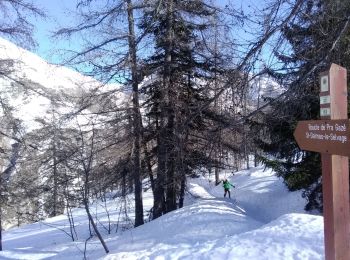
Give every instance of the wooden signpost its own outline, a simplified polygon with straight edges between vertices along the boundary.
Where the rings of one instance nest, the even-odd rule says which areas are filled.
[[[322,120],[300,121],[298,123],[295,131],[294,136],[300,148],[304,150],[317,152],[329,154],[341,155],[350,157],[350,124],[349,120],[345,119],[341,120]]]
[[[324,223],[325,247],[325,256],[327,260],[350,260],[350,218],[349,195],[349,169],[348,158],[350,155],[350,127],[347,115],[347,77],[346,69],[335,64],[332,64],[329,71],[321,73],[320,78],[320,112],[321,120],[301,121],[299,122],[295,131],[294,136],[300,148],[306,150],[320,152],[322,160],[322,177],[323,199]]]

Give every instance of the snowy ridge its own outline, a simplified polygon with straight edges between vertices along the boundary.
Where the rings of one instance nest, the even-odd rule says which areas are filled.
[[[260,76],[255,78],[251,80],[249,84],[250,86],[248,93],[248,106],[253,110],[264,105],[266,102],[265,98],[275,98],[279,96],[281,94],[287,90],[268,75],[262,75]]]
[[[50,64],[38,56],[0,37],[0,59],[5,60],[13,60],[15,63],[15,73],[17,77],[28,79],[54,91],[75,89],[76,87],[85,88],[91,87],[91,85],[97,86],[101,83],[91,77],[85,76],[71,69],[61,66]]]
[[[101,202],[96,204],[92,205],[93,212],[99,217],[99,229],[103,234],[111,253],[105,254],[99,242],[95,237],[87,242],[87,259],[222,259],[278,260],[283,259],[323,259],[323,217],[306,214],[303,209],[304,202],[299,192],[288,192],[281,180],[274,176],[273,171],[260,168],[253,169],[239,172],[233,175],[227,171],[221,174],[221,178],[227,178],[237,187],[231,191],[231,199],[223,198],[223,189],[221,185],[215,186],[212,180],[204,177],[189,180],[188,191],[184,207],[134,229],[116,230],[120,204],[111,200],[106,203],[111,218],[112,232],[108,235],[105,228],[100,225],[108,226],[106,212]],[[78,240],[74,242],[58,228],[63,229],[68,232],[68,222],[64,215],[49,219],[43,222],[12,229],[4,232],[4,252],[0,252],[0,258],[9,259],[82,259],[85,241],[88,237],[88,223],[83,209],[75,209],[73,213],[78,233]],[[152,205],[152,195],[149,191],[144,193],[144,204],[147,211]],[[128,216],[133,219],[132,212]]]
[[[104,84],[91,77],[83,75],[71,69],[61,66],[50,64],[38,56],[4,39],[0,38],[0,67],[7,72],[4,76],[0,77],[0,84],[1,98],[7,101],[10,106],[14,109],[13,113],[14,117],[21,120],[27,132],[31,131],[40,127],[39,123],[34,120],[37,118],[44,118],[45,116],[50,118],[54,102],[55,110],[63,114],[68,113],[73,109],[74,104],[85,96],[88,96],[89,90],[99,94],[104,93],[112,93],[116,104],[123,106],[128,96],[122,92],[119,84]],[[83,122],[88,120],[79,118]],[[97,109],[91,106],[88,109]]]
[[[9,75],[13,79],[24,82],[26,86],[22,86],[7,78],[0,77],[0,84],[1,98],[9,100],[10,105],[15,109],[14,116],[23,121],[25,128],[29,131],[39,127],[35,119],[43,116],[51,109],[52,101],[55,97],[64,103],[66,94],[73,98],[78,99],[94,89],[98,89],[99,94],[108,92],[114,93],[117,105],[125,105],[128,98],[128,94],[123,92],[120,85],[116,84],[111,84],[105,85],[91,77],[85,76],[71,69],[61,66],[50,64],[38,56],[0,37],[0,65],[1,69],[12,71]],[[248,107],[253,110],[257,108],[259,98],[259,106],[265,104],[261,97],[275,97],[285,91],[282,87],[270,78],[266,76],[262,76],[251,80],[248,96]],[[140,86],[146,85],[152,83],[157,77],[151,76],[144,79]],[[59,112],[68,113],[69,109],[68,106],[61,106]],[[221,98],[225,104],[225,96],[231,91],[227,91]],[[241,110],[237,107],[237,113]],[[201,84],[199,79],[197,84]],[[13,95],[14,89],[16,93]]]
[[[44,118],[46,114],[52,109],[52,100],[61,98],[62,102],[68,101],[62,96],[69,95],[78,97],[88,90],[101,84],[92,78],[84,76],[74,71],[64,67],[50,64],[36,55],[4,39],[0,38],[0,62],[7,65],[9,72],[5,76],[0,78],[0,83],[1,97],[6,100],[14,110],[12,115],[22,121],[26,131],[30,131],[41,126],[34,120],[37,118]],[[56,109],[61,112],[67,112],[67,108],[57,107]]]

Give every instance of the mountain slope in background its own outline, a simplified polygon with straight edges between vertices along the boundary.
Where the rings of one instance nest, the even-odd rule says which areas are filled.
[[[53,109],[53,104],[57,112],[64,113],[69,113],[74,105],[81,101],[84,97],[88,96],[89,91],[94,91],[100,94],[104,92],[113,91],[117,92],[114,97],[121,100],[120,104],[127,99],[126,95],[120,91],[119,85],[115,84],[111,84],[105,85],[91,77],[85,76],[71,69],[61,66],[50,64],[36,55],[4,39],[0,38],[0,83],[1,99],[11,108],[13,117],[22,120],[26,130],[30,131],[39,127],[39,125],[34,118],[42,118]],[[0,116],[4,115],[3,110]]]
[[[71,69],[61,66],[50,64],[38,56],[4,39],[0,38],[0,83],[1,99],[6,101],[13,110],[14,117],[22,120],[25,127],[29,131],[39,127],[34,118],[42,118],[48,111],[52,110],[52,103],[54,102],[58,112],[65,113],[69,113],[72,104],[66,104],[68,96],[72,103],[77,102],[83,97],[88,95],[88,92],[98,89],[99,94],[109,92],[114,95],[118,105],[120,105],[128,99],[128,94],[122,91],[120,85],[116,84],[104,84],[91,77],[85,76]],[[284,91],[283,88],[267,76],[262,76],[251,80],[248,96],[248,107],[253,110],[264,104],[263,97],[275,97]],[[149,77],[144,79],[141,85],[149,84],[153,77]]]
[[[23,49],[8,41],[0,37],[0,60],[14,60],[13,76],[17,76],[17,78],[26,78],[43,86],[54,91],[67,90],[71,90],[77,87],[81,87],[82,88],[100,84],[99,82],[92,78],[81,74],[71,69],[61,66],[50,64],[35,54]]]
[[[281,180],[274,176],[272,171],[259,168],[238,172],[234,175],[222,171],[221,178],[227,178],[237,187],[231,191],[232,199],[223,198],[223,189],[220,185],[215,187],[213,179],[201,177],[189,180],[185,207],[176,211],[169,213],[153,221],[134,229],[122,229],[121,227],[127,228],[127,218],[120,216],[120,200],[109,200],[106,205],[109,210],[109,217],[102,202],[96,202],[92,206],[95,215],[99,220],[99,228],[104,234],[110,253],[106,255],[96,237],[89,239],[88,222],[83,209],[75,209],[73,213],[79,239],[73,243],[62,230],[69,233],[68,222],[63,215],[41,222],[9,230],[4,233],[4,252],[0,252],[0,257],[7,259],[82,259],[87,238],[86,259],[255,259],[277,259],[323,259],[323,217],[306,214],[303,209],[305,202],[300,192],[288,192]],[[149,209],[152,205],[152,196],[151,192],[144,192],[144,199],[145,208]],[[111,234],[107,235],[108,217],[111,221]],[[133,214],[129,211],[129,217],[133,219]]]

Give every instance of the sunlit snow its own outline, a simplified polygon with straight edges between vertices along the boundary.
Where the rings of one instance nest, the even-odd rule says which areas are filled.
[[[215,186],[213,176],[209,176],[189,179],[184,207],[145,224],[137,228],[132,228],[132,221],[134,217],[132,196],[127,196],[125,206],[120,198],[112,199],[113,195],[106,202],[96,201],[91,204],[91,211],[111,253],[106,254],[96,236],[90,239],[87,217],[84,208],[73,209],[73,213],[77,239],[73,242],[69,235],[69,223],[65,215],[54,217],[41,222],[10,229],[3,233],[3,247],[4,251],[0,252],[0,259],[83,259],[85,254],[87,259],[255,259],[261,260],[300,259],[324,259],[323,236],[323,217],[307,214],[303,209],[305,202],[300,192],[288,192],[282,181],[276,177],[271,170],[260,167],[234,173],[227,171],[221,172],[221,178],[227,178],[237,187],[231,191],[231,199],[223,197],[223,189],[221,185]],[[56,94],[60,92],[80,94],[83,90],[98,86],[100,83],[93,79],[81,75],[66,68],[50,65],[38,57],[0,38],[0,59],[14,59],[19,61],[15,76],[32,81],[35,92],[29,90],[31,97],[14,92],[10,80],[1,80],[2,96],[11,99],[11,104],[15,107],[14,116],[21,119],[28,130],[35,129],[35,118],[50,111],[51,100],[40,93],[35,94],[43,88],[52,90]],[[152,193],[148,190],[143,193],[146,222],[153,200]],[[114,92],[117,86],[107,85],[100,91]],[[121,103],[126,100],[125,94],[118,92],[115,97]],[[76,120],[84,121],[86,114]],[[265,91],[263,82],[261,91]]]
[[[223,189],[221,185],[215,186],[212,178],[204,177],[189,179],[188,190],[184,207],[145,224],[137,228],[131,228],[131,224],[128,220],[120,216],[120,200],[108,200],[106,204],[109,212],[111,223],[111,234],[107,235],[108,219],[103,202],[96,202],[91,205],[92,210],[99,220],[99,229],[104,235],[110,253],[106,254],[96,237],[87,241],[86,254],[87,259],[260,259],[323,259],[323,217],[307,214],[303,209],[305,202],[301,197],[300,192],[288,192],[281,180],[274,176],[272,171],[258,167],[232,174],[228,172],[221,172],[221,178],[226,177],[237,187],[231,191],[231,199],[223,198]],[[45,221],[12,229],[4,232],[3,243],[4,251],[0,253],[0,258],[5,259],[83,259],[85,241],[89,236],[87,219],[84,209],[75,209],[73,213],[78,236],[78,240],[74,242],[61,230],[69,231],[68,221],[64,215],[49,219]],[[149,190],[143,193],[146,211],[152,206],[152,195]],[[132,208],[128,217],[133,218]],[[132,207],[132,196],[128,200]],[[118,225],[118,219],[123,221]]]
[[[35,120],[38,118],[44,119],[46,117],[51,118],[53,108],[62,114],[68,114],[80,109],[78,107],[73,109],[72,104],[59,105],[60,101],[62,103],[69,101],[64,97],[68,96],[72,99],[79,100],[90,91],[99,90],[94,94],[113,93],[117,106],[124,106],[123,102],[127,101],[127,95],[120,90],[121,86],[115,83],[111,84],[104,84],[91,77],[86,76],[66,67],[48,63],[38,56],[0,37],[0,66],[4,66],[4,70],[9,72],[0,77],[0,84],[1,98],[9,101],[10,104],[13,109],[13,116],[21,120],[26,132],[29,132],[42,126]],[[76,118],[76,121],[70,124],[76,125],[78,123],[82,125],[90,121],[87,116],[81,115]],[[0,116],[2,116],[3,111],[0,111]],[[92,105],[87,107],[91,109]]]

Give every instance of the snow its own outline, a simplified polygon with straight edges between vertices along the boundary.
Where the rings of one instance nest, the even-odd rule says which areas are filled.
[[[38,56],[0,37],[0,66],[5,66],[7,70],[12,71],[5,77],[0,77],[0,86],[1,98],[9,101],[9,103],[14,109],[13,113],[14,117],[21,120],[26,132],[32,131],[41,127],[41,124],[36,121],[37,118],[51,118],[53,106],[52,100],[57,100],[55,106],[55,110],[62,114],[68,114],[73,112],[74,108],[67,98],[68,95],[71,100],[79,100],[90,91],[98,90],[98,94],[107,93],[113,93],[116,100],[116,105],[120,106],[124,106],[123,102],[127,100],[128,96],[120,91],[122,87],[116,83],[110,84],[104,84],[91,77],[83,75],[73,70],[66,67],[48,63]],[[81,116],[77,119],[81,125],[88,123],[90,118],[85,118]],[[11,60],[12,66],[8,66],[1,63]],[[4,115],[0,110],[0,117]],[[76,125],[76,122],[70,124]]]
[[[65,91],[77,88],[86,88],[91,87],[90,85],[98,86],[100,83],[91,77],[85,76],[71,69],[61,66],[48,63],[37,55],[17,46],[9,41],[0,37],[0,60],[7,60],[9,59],[14,61],[14,67],[15,75],[19,78],[25,78],[30,80],[54,91]]]
[[[119,215],[121,204],[120,200],[107,200],[106,205],[109,211],[111,222],[112,231],[109,235],[101,225],[108,226],[108,220],[104,203],[97,201],[91,205],[93,214],[98,215],[100,229],[111,252],[106,255],[96,236],[88,241],[86,247],[86,259],[93,259],[270,259],[324,259],[323,232],[323,217],[306,213],[303,209],[305,203],[300,192],[288,192],[281,180],[274,176],[271,170],[259,167],[238,172],[233,175],[228,171],[221,172],[221,178],[226,178],[237,187],[231,190],[231,199],[223,197],[223,189],[221,185],[215,186],[212,177],[201,177],[188,180],[188,191],[184,207],[136,228],[128,228],[131,224],[128,218],[121,219]],[[0,259],[83,259],[85,240],[89,237],[87,219],[84,210],[78,208],[73,211],[78,237],[78,241],[72,242],[69,236],[60,230],[69,231],[68,221],[64,215],[55,217],[41,222],[14,228],[4,232],[3,243],[4,252],[0,252]],[[144,195],[144,204],[147,211],[152,205],[152,194],[148,190]],[[124,220],[116,231],[118,219]],[[128,216],[133,220],[133,213],[131,209]],[[127,199],[132,201],[132,196]]]

